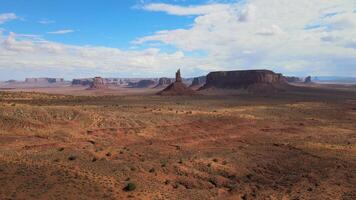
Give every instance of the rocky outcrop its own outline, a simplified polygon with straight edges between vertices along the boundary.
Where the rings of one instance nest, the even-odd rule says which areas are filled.
[[[279,86],[287,84],[286,81],[282,74],[275,73],[269,70],[242,70],[238,71],[225,71],[211,72],[207,76],[206,84],[201,89],[214,88],[237,89],[246,89],[255,91],[260,90],[273,90]]]
[[[154,87],[157,88],[162,88],[166,87],[174,82],[175,81],[170,78],[162,77],[163,78],[159,78],[158,84]]]
[[[100,77],[95,77],[89,88],[90,89],[106,89],[109,87],[106,84],[104,79]]]
[[[191,89],[193,87],[199,87],[203,86],[206,82],[206,76],[201,76],[199,77],[195,77],[193,80],[191,86],[190,84]]]
[[[196,92],[185,85],[182,81],[181,75],[179,69],[176,73],[176,77],[175,82],[171,84],[163,90],[156,94],[161,95],[173,96],[182,95],[192,95],[196,94]]]
[[[305,78],[304,83],[312,83],[312,79],[311,76],[309,76]]]
[[[152,80],[141,80],[138,82],[129,82],[128,86],[134,88],[147,88],[151,87],[156,84],[156,82]]]

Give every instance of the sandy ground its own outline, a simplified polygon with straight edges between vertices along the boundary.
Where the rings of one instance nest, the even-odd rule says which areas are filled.
[[[182,199],[308,199],[356,199],[356,93],[352,90],[335,90],[335,88],[321,88],[305,86],[300,86],[292,91],[269,94],[251,94],[229,91],[217,92],[213,95],[200,95],[188,97],[164,97],[153,95],[155,90],[129,91],[123,96],[85,90],[77,88],[55,95],[57,89],[35,90],[42,93],[16,92],[0,92],[0,199]],[[123,190],[129,182],[137,187],[132,191]]]

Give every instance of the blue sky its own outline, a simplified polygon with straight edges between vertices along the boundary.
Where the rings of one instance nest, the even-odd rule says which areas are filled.
[[[293,2],[282,0],[174,0],[170,1],[154,0],[97,0],[85,1],[53,0],[49,1],[39,0],[0,0],[0,80],[17,79],[45,76],[72,78],[93,76],[120,77],[149,77],[172,76],[177,68],[182,68],[183,76],[199,76],[215,70],[231,70],[264,68],[290,75],[304,76],[313,75],[356,76],[356,20],[356,2],[352,0],[336,0],[332,1],[316,0],[301,0]]]
[[[172,29],[189,26],[193,22],[194,18],[190,17],[179,17],[162,13],[151,13],[135,8],[141,5],[140,1],[134,0],[105,0],[101,1],[71,0],[53,0],[49,1],[37,0],[1,0],[0,13],[16,13],[21,19],[3,25],[2,28],[18,33],[36,35],[40,35],[46,39],[53,41],[76,45],[98,45],[121,48],[130,48],[130,41],[142,36],[153,34],[155,31],[163,29]],[[68,34],[57,35],[45,34],[48,32],[60,30],[64,30],[69,29],[75,32]],[[42,24],[38,22],[47,23]]]

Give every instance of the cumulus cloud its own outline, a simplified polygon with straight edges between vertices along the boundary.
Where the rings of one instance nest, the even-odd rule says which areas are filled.
[[[260,35],[271,36],[281,34],[283,33],[282,29],[278,26],[276,25],[272,25],[272,26],[268,28],[264,28],[258,31],[256,34]]]
[[[351,42],[356,34],[356,14],[353,10],[356,6],[356,2],[352,0],[336,0],[330,1],[310,0],[287,1],[283,0],[251,0],[247,1],[238,1],[234,3],[220,4],[209,4],[209,9],[204,9],[206,5],[193,7],[198,11],[193,12],[191,6],[179,7],[179,12],[166,9],[146,9],[153,11],[164,11],[170,14],[183,15],[190,13],[196,13],[194,23],[190,28],[158,31],[154,34],[138,38],[133,43],[138,44],[147,44],[160,42],[164,45],[170,45],[185,51],[202,51],[206,52],[205,62],[215,65],[220,69],[270,68],[289,74],[320,74],[333,73],[342,74],[339,68],[346,67],[348,72],[344,71],[345,74],[353,73],[356,77],[356,66],[352,66],[351,61],[356,61],[356,52]],[[339,62],[345,59],[349,62]]]
[[[18,16],[14,13],[2,13],[4,14],[0,14],[0,24],[2,24],[9,21],[13,20],[18,19]]]
[[[244,22],[253,21],[255,19],[256,13],[256,9],[257,9],[254,5],[250,4],[246,6],[242,11],[240,16],[239,17],[239,21]]]
[[[199,15],[206,14],[220,10],[225,10],[229,8],[229,6],[225,4],[211,4],[199,6],[190,6],[186,7],[168,4],[160,3],[151,3],[153,4],[148,4],[143,6],[142,8],[149,11],[158,11],[165,12],[172,15],[184,16],[191,15]]]
[[[61,30],[54,31],[50,32],[46,32],[49,34],[57,34],[58,35],[71,33],[76,32],[74,30],[70,29],[63,29]]]
[[[76,77],[81,77],[89,74],[92,76],[104,74],[108,76],[113,73],[124,76],[138,76],[142,77],[149,76],[155,77],[170,74],[179,66],[183,66],[187,72],[197,69],[198,61],[186,57],[182,51],[177,51],[170,53],[166,53],[156,48],[150,48],[138,51],[131,51],[98,46],[85,46],[69,45],[43,40],[20,37],[18,34],[10,33],[0,44],[0,71],[10,70],[15,72],[15,70],[22,71],[30,70],[37,72],[36,74],[40,75],[52,70],[56,76],[73,76],[74,72]]]
[[[356,76],[356,43],[355,39],[356,31],[356,14],[355,10],[356,2],[352,0],[336,0],[330,1],[310,0],[287,1],[283,0],[250,0],[246,1],[235,1],[231,3],[214,3],[190,6],[180,6],[168,4],[149,4],[142,6],[143,12],[163,12],[167,14],[183,17],[189,16],[193,21],[192,25],[187,28],[183,28],[168,30],[158,30],[153,34],[140,37],[131,42],[139,47],[153,47],[141,50],[126,50],[97,46],[79,46],[53,42],[37,38],[26,37],[13,33],[0,37],[0,71],[8,70],[10,66],[21,71],[28,69],[40,71],[48,71],[53,70],[58,74],[69,73],[81,77],[80,73],[89,72],[91,76],[98,75],[113,74],[125,76],[167,76],[171,74],[180,66],[185,76],[199,75],[216,70],[228,70],[262,68],[268,68],[289,75],[351,75]],[[168,53],[159,48],[166,45],[174,47],[175,51]],[[72,31],[68,30],[53,31],[52,33],[67,33]]]

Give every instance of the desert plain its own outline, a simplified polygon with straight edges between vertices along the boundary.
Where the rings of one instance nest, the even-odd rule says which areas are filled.
[[[0,199],[150,199],[154,200],[173,199],[242,199],[298,200],[309,199],[336,199],[351,200],[356,199],[356,95],[354,87],[314,86],[300,84],[289,90],[273,93],[248,93],[225,90],[203,92],[190,96],[156,96],[156,89],[110,90],[102,92],[82,90],[78,88],[63,89],[57,88],[33,90],[32,89],[0,91]]]

